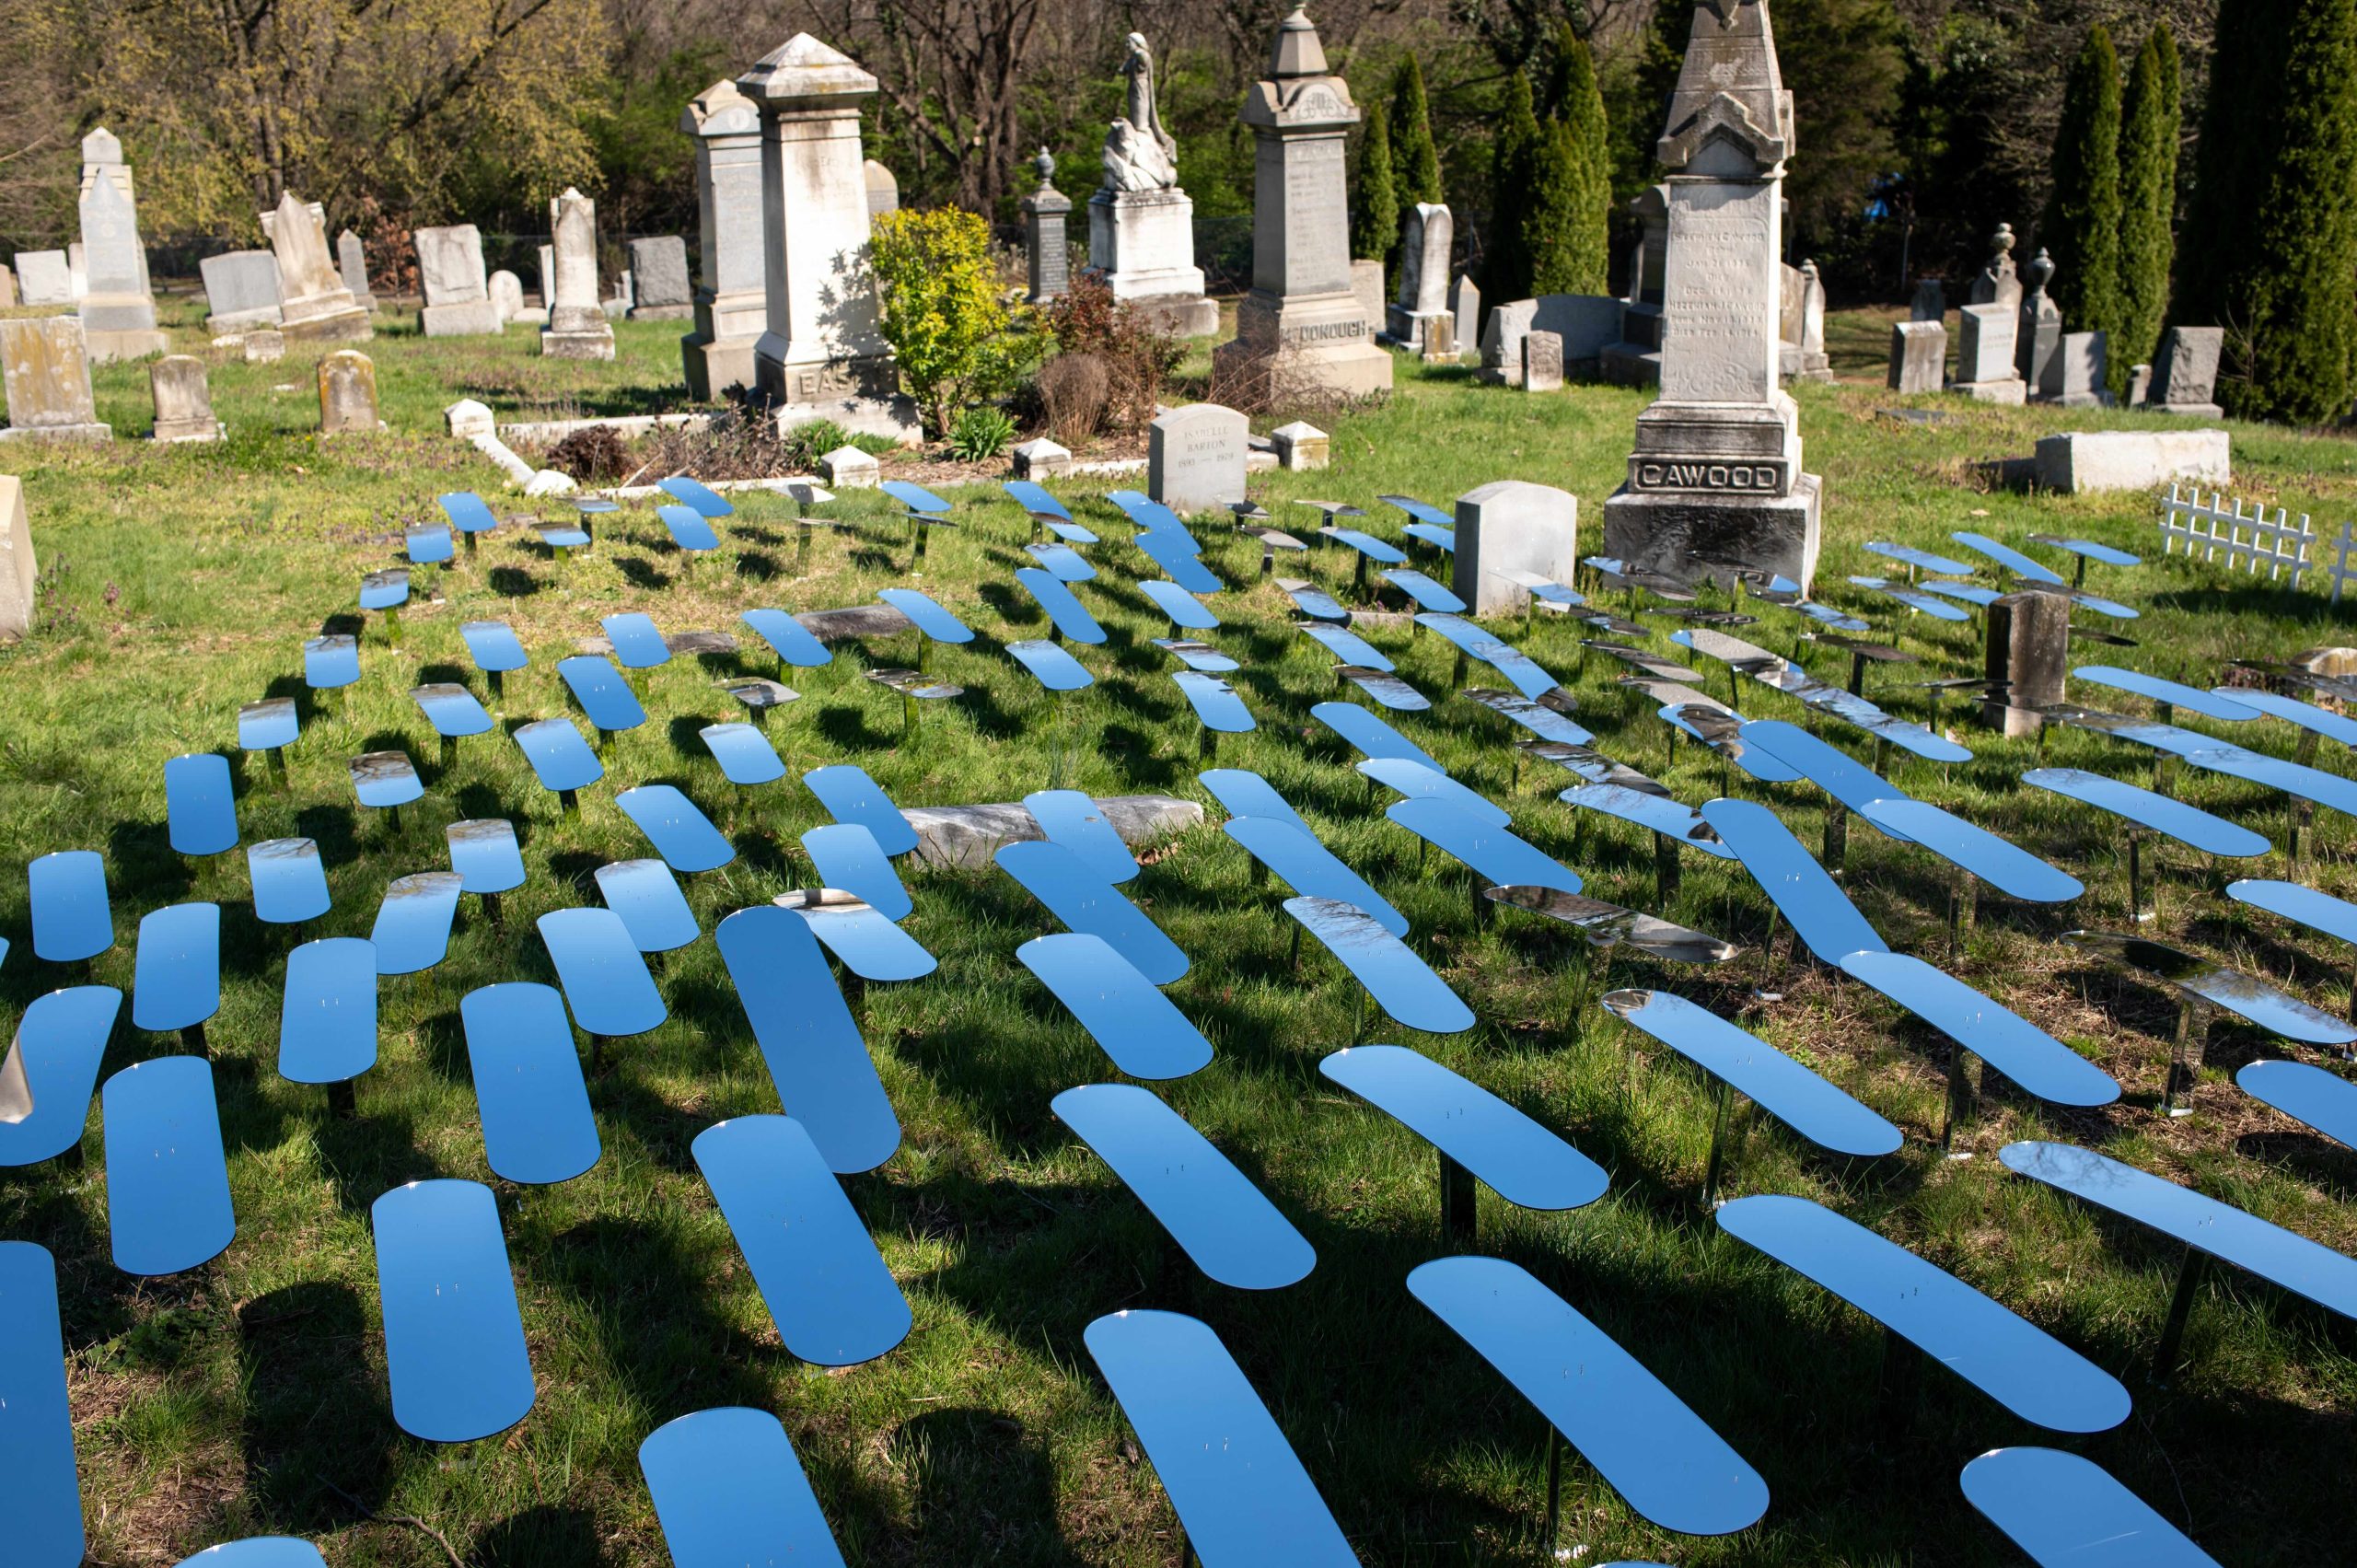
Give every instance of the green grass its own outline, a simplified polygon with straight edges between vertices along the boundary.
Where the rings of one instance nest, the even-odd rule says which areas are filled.
[[[869,1366],[824,1375],[787,1356],[688,1151],[703,1126],[778,1106],[713,945],[675,953],[658,976],[673,1016],[592,1076],[605,1156],[576,1182],[499,1195],[540,1391],[530,1417],[505,1437],[442,1450],[391,1425],[366,1210],[390,1186],[436,1175],[487,1180],[457,1004],[480,984],[553,978],[529,922],[595,897],[593,868],[647,850],[610,796],[633,783],[677,782],[723,823],[738,858],[688,887],[704,925],[809,879],[795,836],[825,819],[790,781],[735,799],[695,736],[735,707],[712,683],[726,661],[676,660],[648,680],[649,724],[619,738],[578,819],[563,819],[504,737],[466,741],[447,769],[406,691],[425,679],[481,681],[457,636],[462,619],[505,616],[534,655],[497,706],[506,727],[568,708],[552,664],[614,610],[648,610],[667,629],[730,628],[741,608],[853,605],[901,579],[905,537],[880,496],[847,494],[800,576],[788,504],[754,495],[725,528],[732,559],[685,565],[644,508],[609,520],[597,552],[561,574],[521,528],[420,593],[397,649],[371,623],[350,705],[307,706],[288,791],[243,768],[243,836],[317,839],[337,904],[306,936],[366,935],[389,878],[444,865],[441,826],[462,815],[514,818],[532,875],[496,930],[470,905],[439,969],[382,986],[382,1051],[348,1121],[273,1070],[285,935],[256,927],[237,856],[191,866],[166,845],[161,764],[177,752],[234,749],[238,703],[300,691],[300,641],[355,622],[354,590],[445,489],[493,486],[494,470],[440,433],[440,407],[470,394],[510,413],[666,407],[679,329],[620,323],[613,366],[541,363],[527,333],[448,345],[388,331],[373,344],[390,434],[319,442],[308,361],[215,369],[225,446],[151,448],[142,366],[103,368],[99,404],[124,439],[99,449],[15,448],[46,575],[38,634],[1,656],[0,859],[82,846],[106,853],[120,940],[94,978],[129,990],[137,916],[184,898],[224,905],[224,1008],[210,1029],[239,1237],[220,1260],[181,1278],[135,1283],[109,1262],[102,1151],[0,1181],[0,1235],[42,1242],[59,1258],[84,1496],[96,1562],[156,1564],[250,1533],[311,1537],[339,1568],[447,1562],[426,1533],[355,1511],[425,1520],[471,1565],[663,1562],[634,1448],[662,1421],[732,1401],[777,1411],[855,1563],[1175,1563],[1176,1523],[1080,1342],[1090,1318],[1125,1307],[1176,1307],[1213,1324],[1267,1401],[1367,1563],[1532,1562],[1544,1480],[1540,1419],[1404,1292],[1405,1272],[1439,1253],[1431,1151],[1318,1076],[1317,1060],[1351,1040],[1352,989],[1315,947],[1289,969],[1284,916],[1215,826],[1179,839],[1129,889],[1194,960],[1170,995],[1216,1047],[1210,1068],[1158,1090],[1263,1188],[1318,1249],[1309,1279],[1269,1296],[1226,1292],[1174,1265],[1157,1227],[1049,1113],[1052,1095],[1112,1069],[1012,956],[1053,922],[1006,877],[911,871],[913,935],[942,959],[932,978],[872,993],[866,1034],[904,1128],[900,1155],[846,1186],[915,1309],[907,1343]],[[1216,604],[1260,731],[1222,744],[1219,765],[1259,769],[1415,924],[1415,941],[1483,1020],[1460,1039],[1365,1030],[1431,1052],[1560,1130],[1613,1173],[1610,1195],[1577,1214],[1531,1214],[1482,1196],[1480,1249],[1520,1261],[1633,1351],[1762,1472],[1773,1497],[1763,1525],[1724,1541],[1664,1537],[1574,1462],[1564,1533],[1590,1561],[1850,1565],[2016,1561],[1961,1500],[1956,1470],[1987,1446],[2043,1441],[2092,1457],[2228,1562],[2308,1564],[2340,1551],[2357,1335],[2243,1276],[2216,1280],[2191,1321],[2189,1372],[2166,1391],[2142,1381],[2177,1265],[2171,1249],[2004,1174],[1993,1153],[2021,1135],[2089,1142],[2348,1249],[2357,1162],[2240,1098],[2229,1074],[2270,1042],[2220,1024],[2190,1119],[2154,1116],[2174,1009],[2161,994],[2073,958],[2058,933],[2120,923],[2122,847],[2105,819],[2018,785],[2035,749],[1976,734],[1970,765],[1898,765],[1895,779],[2082,874],[2090,893],[2068,910],[2025,910],[1991,896],[1956,970],[2092,1055],[2129,1090],[2104,1113],[2046,1113],[1993,1079],[1958,1163],[1938,1157],[1945,1047],[1862,987],[1759,950],[1767,907],[1748,880],[1696,857],[1666,915],[1755,947],[1716,972],[1616,961],[1612,983],[1677,988],[1791,1050],[1908,1130],[1901,1155],[1853,1168],[1754,1124],[1730,1190],[1812,1195],[1957,1272],[2130,1380],[2136,1415],[2085,1440],[2039,1434],[1936,1372],[1903,1440],[1877,1423],[1878,1332],[1717,1229],[1697,1204],[1713,1102],[1700,1078],[1633,1032],[1569,1010],[1575,946],[1532,920],[1472,921],[1469,877],[1382,820],[1341,747],[1306,716],[1332,678],[1240,546],[1206,528],[1207,557],[1240,588]],[[909,645],[844,646],[769,731],[795,770],[855,761],[904,806],[1013,799],[1047,784],[1199,797],[1195,734],[1100,482],[1065,491],[1106,540],[1083,596],[1109,628],[1093,689],[1054,704],[996,646],[1043,623],[1011,581],[1028,524],[993,491],[959,492],[961,528],[935,538],[923,586],[982,633],[931,662],[967,696],[929,707],[914,738],[861,667],[906,662]],[[2055,430],[2136,418],[1956,406],[1943,424],[1899,424],[1876,387],[1799,388],[1810,459],[1829,491],[1821,597],[1889,621],[1844,575],[1878,569],[1863,540],[2065,530],[2152,552],[2147,502],[1979,494],[1968,468]],[[1405,364],[1389,406],[1333,420],[1333,470],[1254,481],[1282,523],[1308,527],[1294,498],[1448,497],[1500,476],[1559,483],[1583,497],[1593,547],[1643,396],[1592,387],[1535,399]],[[2158,558],[2095,584],[2147,609],[2118,662],[2208,684],[2226,659],[2355,640],[2322,604]],[[1455,700],[1399,726],[1608,899],[1652,908],[1651,847],[1552,799],[1571,777],[1515,765],[1504,722]],[[2271,975],[2328,1009],[2346,1004],[2348,957],[2217,895],[2232,874],[2172,855],[2161,935]],[[1561,623],[1507,633],[1573,684],[1604,749],[1705,800],[1720,771],[1621,700]],[[1933,862],[1854,826],[1851,889],[1895,947],[1946,962],[1943,880]],[[2357,505],[2349,445],[2237,425],[2238,489],[2335,520]],[[345,761],[395,745],[417,758],[431,792],[398,833],[354,806]],[[11,1013],[66,978],[32,959],[21,877],[0,877],[1,997]],[[2259,789],[2191,772],[2184,795],[2274,834],[2282,815]],[[1449,651],[1391,624],[1370,633],[1428,693],[1449,689]],[[1977,668],[1972,628],[1899,625],[1933,675]],[[2062,733],[2044,760],[2144,778],[2142,750]],[[2355,890],[2349,823],[2324,820],[2316,878]],[[1743,783],[1817,843],[1820,796]],[[180,1049],[124,1016],[104,1069]],[[1788,652],[1796,621],[1772,612],[1755,635]],[[1792,717],[1784,700],[1747,686],[1747,712]],[[1348,563],[1324,552],[1307,564],[1339,590]]]

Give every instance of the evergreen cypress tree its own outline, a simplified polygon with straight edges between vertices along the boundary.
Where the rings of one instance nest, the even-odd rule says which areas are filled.
[[[1399,213],[1395,237],[1415,205],[1421,203],[1441,203],[1446,201],[1436,150],[1431,133],[1424,85],[1417,57],[1410,52],[1395,74],[1389,119],[1393,136],[1393,158]]]
[[[2166,309],[2174,250],[2173,228],[2178,139],[2179,62],[2165,22],[2156,24],[2139,52],[2124,94],[2119,158],[2121,209],[2119,258],[2119,326],[2110,343],[2110,379],[2114,393],[2124,393],[2132,365],[2150,362],[2157,346]]]
[[[1518,69],[1510,79],[1493,140],[1489,226],[1486,234],[1482,286],[1486,304],[1505,303],[1531,296],[1531,260],[1524,240],[1525,215],[1529,203],[1530,160],[1540,136],[1528,73]]]
[[[2188,204],[2186,232],[2194,239],[2177,259],[2172,319],[2187,325],[2229,325],[2237,308],[2231,297],[2247,252],[2239,239],[2258,195],[2265,188],[2282,133],[2275,116],[2253,112],[2253,105],[2270,101],[2280,89],[2285,14],[2298,0],[2221,0],[2206,92],[2206,105]]]
[[[1380,102],[1368,106],[1363,128],[1351,225],[1352,257],[1360,260],[1384,260],[1399,242],[1398,203],[1386,110]]]
[[[1609,228],[1613,165],[1606,112],[1590,49],[1566,24],[1558,36],[1556,100],[1575,159],[1573,227],[1566,273],[1573,281],[1565,292],[1601,295],[1607,291],[1609,257]]]
[[[2122,219],[2119,163],[2120,78],[2117,55],[2107,29],[2097,23],[2090,30],[2068,76],[2052,158],[2052,190],[2037,240],[2058,262],[2054,296],[2068,331],[2107,331],[2113,354],[2121,351],[2119,236]]]
[[[1527,203],[1522,215],[1521,247],[1528,261],[1528,295],[1584,292],[1580,239],[1583,160],[1568,123],[1557,118],[1539,126],[1528,166]]]

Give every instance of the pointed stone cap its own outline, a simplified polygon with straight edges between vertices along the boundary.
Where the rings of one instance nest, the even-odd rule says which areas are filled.
[[[1762,0],[1700,0],[1694,12],[1689,45],[1655,156],[1667,169],[1683,171],[1710,144],[1718,143],[1766,171],[1781,165],[1790,154],[1794,123],[1791,96],[1782,84],[1767,11]],[[1724,152],[1713,162],[1724,162]]]
[[[704,136],[750,133],[759,130],[758,107],[742,94],[732,80],[723,79],[712,85],[685,106],[678,126],[684,134]]]
[[[737,79],[737,87],[747,98],[762,104],[785,107],[814,104],[822,100],[864,98],[877,93],[878,81],[847,56],[808,34],[801,32],[755,64]]]
[[[83,162],[87,164],[121,164],[124,161],[120,140],[110,131],[102,126],[95,129],[83,138],[81,145]]]
[[[1271,55],[1270,75],[1276,79],[1326,75],[1329,68],[1315,25],[1303,7],[1298,6],[1280,23]]]

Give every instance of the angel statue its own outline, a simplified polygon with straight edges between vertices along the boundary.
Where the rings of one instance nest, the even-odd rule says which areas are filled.
[[[1152,57],[1144,35],[1132,32],[1127,38],[1129,53],[1122,69],[1128,80],[1124,115],[1110,122],[1103,152],[1106,189],[1142,192],[1167,189],[1176,186],[1176,145],[1163,124],[1155,100]]]

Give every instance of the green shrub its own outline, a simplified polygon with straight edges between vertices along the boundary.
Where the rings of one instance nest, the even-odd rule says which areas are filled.
[[[947,432],[955,409],[1007,393],[1038,355],[1040,344],[1009,310],[1000,292],[984,219],[958,209],[902,210],[876,217],[869,256],[881,306],[879,331],[896,354],[902,380],[935,435]]]
[[[2180,64],[2166,23],[2156,23],[2140,50],[2125,89],[2119,154],[2122,214],[2119,263],[2120,303],[2119,334],[2110,344],[2111,384],[2115,392],[2124,392],[2131,366],[2152,361],[2164,323],[2174,257],[2173,231],[2179,133]]]
[[[1399,240],[1398,203],[1386,112],[1379,103],[1368,107],[1362,134],[1351,226],[1352,257],[1358,260],[1384,260]]]
[[[2063,315],[2066,331],[2107,331],[2115,354],[2123,349],[2119,279],[2119,241],[2122,218],[2119,150],[2121,92],[2118,56],[2105,27],[2091,28],[2068,75],[2051,163],[2054,185],[2037,240],[2049,251],[2058,268],[2051,292]]]
[[[1531,261],[1524,238],[1533,156],[1539,139],[1532,87],[1527,72],[1518,70],[1511,76],[1492,150],[1491,209],[1486,240],[1482,287],[1485,299],[1492,305],[1517,300],[1531,296]]]
[[[1609,215],[1612,192],[1612,151],[1606,112],[1590,49],[1566,24],[1559,35],[1557,96],[1574,161],[1570,196],[1570,226],[1561,266],[1554,269],[1569,286],[1544,291],[1603,295],[1608,289]]]
[[[848,431],[830,420],[818,419],[794,425],[782,437],[783,453],[790,466],[806,471],[816,468],[819,459],[827,453],[855,443]]]
[[[981,462],[993,459],[1005,449],[1016,433],[1016,422],[1008,412],[993,404],[974,404],[960,412],[947,436],[951,454],[960,461]]]

